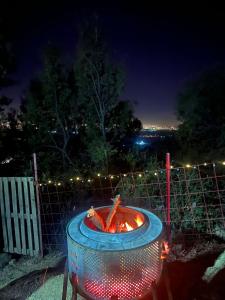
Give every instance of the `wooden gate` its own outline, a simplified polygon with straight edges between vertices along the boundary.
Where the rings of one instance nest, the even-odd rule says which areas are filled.
[[[34,181],[33,177],[2,177],[0,180],[0,201],[2,226],[4,245],[4,252],[16,253],[21,254],[34,256],[39,254],[40,250],[40,243],[38,227],[38,218],[34,187]]]

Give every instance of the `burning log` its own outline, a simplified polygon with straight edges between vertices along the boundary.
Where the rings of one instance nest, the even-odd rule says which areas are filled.
[[[105,231],[105,226],[104,222],[102,218],[96,211],[93,207],[93,206],[88,210],[87,215],[87,217],[91,219],[92,222],[99,230],[104,231]]]
[[[113,199],[112,199],[114,203],[114,205],[112,207],[106,220],[106,230],[108,233],[113,218],[116,213],[117,209],[119,206],[121,202],[121,198],[120,195],[118,195]]]

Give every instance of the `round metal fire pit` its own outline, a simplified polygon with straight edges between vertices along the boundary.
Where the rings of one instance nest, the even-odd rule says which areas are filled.
[[[88,226],[86,216],[87,212],[84,212],[72,219],[67,228],[68,254],[68,264],[71,283],[76,285],[80,292],[89,299],[98,300],[107,300],[114,299],[125,300],[140,299],[150,291],[152,282],[157,281],[160,277],[162,265],[160,260],[162,243],[161,239],[162,225],[160,219],[150,212],[146,210],[134,207],[126,207],[133,212],[139,213],[144,217],[142,225],[134,230],[118,233],[111,233],[94,230]],[[101,210],[108,207],[103,207],[95,210]]]

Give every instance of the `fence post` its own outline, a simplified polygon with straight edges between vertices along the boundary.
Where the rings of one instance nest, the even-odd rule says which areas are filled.
[[[38,177],[37,168],[37,164],[36,153],[33,153],[33,160],[34,168],[35,186],[36,195],[37,205],[38,222],[39,234],[40,250],[40,254],[42,258],[43,256],[43,251],[42,234],[41,224],[40,207],[40,203],[39,190]]]
[[[166,204],[167,218],[167,222],[168,238],[169,242],[170,240],[170,226],[171,222],[170,213],[170,176],[171,168],[170,157],[170,153],[166,153]]]

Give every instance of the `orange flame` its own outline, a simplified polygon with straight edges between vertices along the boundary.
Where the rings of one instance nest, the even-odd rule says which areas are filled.
[[[125,222],[125,226],[127,231],[132,231],[133,229],[132,225],[131,227],[127,222]]]
[[[143,223],[143,221],[139,215],[137,215],[135,219],[136,224],[137,222],[138,227],[140,227]]]
[[[162,260],[167,258],[168,255],[170,250],[169,247],[169,245],[167,241],[163,241],[162,248],[161,258]]]

